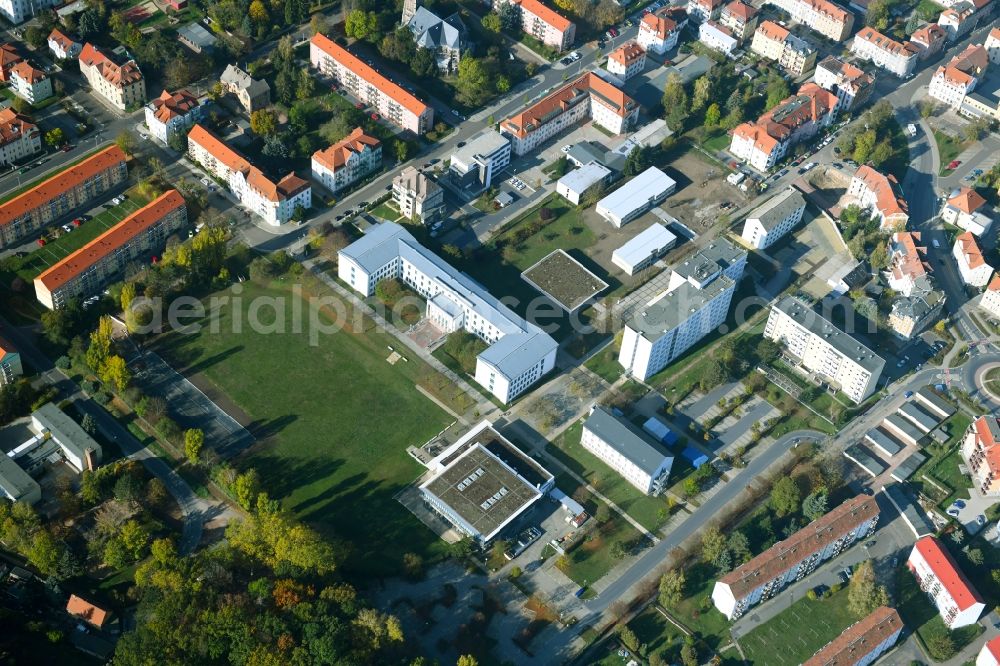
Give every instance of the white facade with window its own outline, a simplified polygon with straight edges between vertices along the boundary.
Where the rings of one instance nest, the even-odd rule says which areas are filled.
[[[985,609],[985,604],[946,549],[935,537],[929,536],[916,541],[906,564],[917,580],[920,587],[936,606],[946,627],[952,630],[976,623]]]

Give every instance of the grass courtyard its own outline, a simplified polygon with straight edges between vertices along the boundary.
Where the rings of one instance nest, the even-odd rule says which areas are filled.
[[[311,346],[306,321],[300,334],[293,333],[290,283],[280,281],[266,284],[250,281],[243,283],[239,310],[227,304],[220,309],[218,333],[204,329],[195,335],[170,334],[160,345],[175,367],[208,382],[253,419],[250,428],[261,441],[240,462],[258,469],[265,488],[291,511],[349,546],[347,568],[370,575],[398,573],[402,554],[413,551],[427,558],[439,555],[444,545],[393,497],[420,474],[422,468],[405,452],[408,445],[421,445],[453,419],[415,388],[419,385],[453,408],[464,410],[471,402],[417,357],[391,365],[387,361],[389,345],[399,348],[396,340],[366,319],[362,325],[349,318],[350,324],[335,333],[318,335],[318,344]],[[251,332],[247,312],[268,300],[290,302],[276,317],[271,306],[262,307],[261,322],[275,324],[276,333]],[[329,295],[321,285],[307,277],[302,279],[304,295]],[[320,312],[323,323],[334,321],[331,310]],[[238,316],[243,332],[233,332]]]
[[[848,592],[845,588],[825,599],[811,600],[804,597],[793,603],[789,608],[743,636],[739,642],[749,663],[771,666],[789,666],[802,663],[859,619],[849,609],[847,604]]]
[[[967,145],[955,137],[938,130],[934,130],[934,138],[938,148],[940,159],[940,176],[945,176],[951,173],[953,170],[947,168],[948,164],[960,155]]]

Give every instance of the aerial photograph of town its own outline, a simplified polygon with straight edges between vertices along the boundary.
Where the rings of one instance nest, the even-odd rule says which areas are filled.
[[[0,665],[157,666],[1000,666],[1000,0],[0,0]]]

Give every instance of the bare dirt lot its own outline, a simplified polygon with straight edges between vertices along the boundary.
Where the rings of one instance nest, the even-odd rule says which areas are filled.
[[[667,165],[665,172],[677,182],[677,190],[670,196],[662,207],[670,214],[701,235],[718,225],[716,232],[721,232],[728,226],[728,216],[721,205],[727,203],[741,205],[746,201],[745,194],[725,180],[729,172],[723,165],[714,162],[695,148],[691,148]]]

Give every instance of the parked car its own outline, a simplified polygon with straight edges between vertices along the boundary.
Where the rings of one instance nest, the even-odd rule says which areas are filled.
[[[906,391],[904,394],[904,398],[910,399],[914,394],[913,391]]]
[[[956,169],[957,167],[961,165],[962,162],[959,160],[953,160],[947,165],[947,169],[952,170]]]
[[[953,503],[953,505],[961,509],[966,507],[966,503],[962,500],[960,499],[956,499]]]

